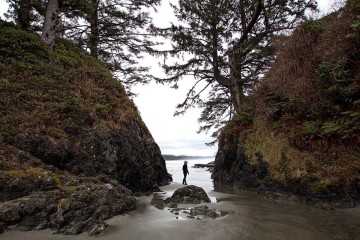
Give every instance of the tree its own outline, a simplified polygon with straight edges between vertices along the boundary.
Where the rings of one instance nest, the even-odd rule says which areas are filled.
[[[87,50],[96,58],[114,72],[120,74],[122,79],[125,79],[127,83],[141,82],[149,80],[149,76],[146,74],[147,68],[139,65],[138,60],[143,52],[152,51],[152,47],[157,44],[149,40],[149,34],[145,31],[151,20],[147,9],[158,5],[160,0],[68,0],[7,0],[10,4],[9,16],[15,19],[17,24],[25,29],[32,29],[33,25],[42,26],[38,29],[42,34],[42,38],[48,45],[53,46],[57,37],[61,36],[77,43]],[[33,17],[35,11],[40,17],[37,18]]]
[[[170,28],[154,30],[160,35],[171,36],[173,47],[170,51],[164,51],[165,56],[169,54],[184,60],[170,65],[164,64],[164,68],[167,78],[156,79],[160,82],[172,83],[176,87],[180,79],[186,76],[192,76],[195,81],[194,86],[190,89],[184,102],[178,105],[178,114],[197,104],[204,108],[199,121],[205,123],[200,130],[208,130],[212,127],[218,127],[222,125],[225,119],[238,110],[244,99],[256,86],[268,69],[270,63],[274,58],[272,44],[276,36],[294,28],[304,18],[306,9],[315,9],[316,5],[314,0],[185,0],[179,0],[179,6],[173,6],[177,19],[182,23],[177,25],[173,24]],[[202,99],[201,95],[207,88],[210,94],[207,100]],[[202,86],[199,90],[197,86]]]
[[[9,5],[9,9],[6,15],[9,18],[13,18],[17,24],[21,29],[28,30],[32,30],[39,31],[40,29],[38,22],[41,22],[41,20],[44,10],[44,1],[42,0],[6,0]]]
[[[143,52],[152,51],[152,46],[157,44],[149,40],[149,34],[145,30],[150,23],[151,19],[146,9],[154,7],[160,3],[160,0],[145,0],[141,1],[137,0],[77,0],[76,4],[72,3],[71,10],[65,14],[69,18],[77,21],[69,21],[64,25],[65,37],[74,40],[90,51],[91,55],[98,59],[112,71],[122,75],[128,83],[145,81],[148,76],[145,73],[147,68],[142,67],[138,64],[138,60]]]

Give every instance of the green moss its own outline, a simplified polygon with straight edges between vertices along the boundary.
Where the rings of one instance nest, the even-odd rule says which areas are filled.
[[[61,187],[63,184],[60,178],[57,174],[53,173],[52,173],[51,177],[52,175],[52,177],[56,183],[58,187]]]
[[[20,179],[26,176],[25,172],[24,172],[20,170],[11,170],[6,172],[12,177],[16,179]]]
[[[133,102],[129,100],[123,87],[99,62],[79,47],[66,40],[60,40],[52,51],[43,43],[37,34],[20,30],[8,23],[0,21],[0,131],[9,142],[12,137],[26,128],[30,128],[35,130],[46,129],[47,133],[54,137],[69,137],[77,134],[82,131],[100,126],[109,129],[120,129],[121,125],[134,120],[141,120]]]

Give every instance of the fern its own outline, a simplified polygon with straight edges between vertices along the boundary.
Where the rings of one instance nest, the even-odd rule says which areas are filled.
[[[340,132],[341,132],[342,128],[343,127],[336,122],[326,122],[328,123],[324,123],[321,127],[321,131],[322,131],[324,135],[329,135],[336,134]]]
[[[320,123],[318,122],[303,122],[301,130],[302,130],[302,134],[309,137],[317,137],[322,138],[324,137],[319,130],[320,130]]]

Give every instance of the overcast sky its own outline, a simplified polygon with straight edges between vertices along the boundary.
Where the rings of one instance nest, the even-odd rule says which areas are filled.
[[[159,145],[163,154],[187,155],[206,156],[214,156],[216,153],[216,147],[207,147],[204,143],[212,141],[209,135],[203,134],[196,134],[199,127],[197,120],[200,114],[200,109],[192,109],[182,116],[173,117],[176,105],[184,100],[185,95],[192,83],[192,79],[186,79],[180,82],[179,89],[175,90],[166,85],[151,84],[135,87],[134,92],[139,94],[134,100],[146,125],[147,125],[155,140]],[[175,20],[170,6],[168,0],[163,0],[161,5],[158,9],[157,13],[153,15],[155,25],[164,27],[168,26],[170,22]],[[318,0],[319,7],[322,12],[329,12],[334,4],[341,0]],[[158,65],[159,60],[152,58],[148,58],[143,61],[152,67],[152,72],[161,75],[161,70]],[[7,5],[6,0],[0,0],[0,15],[3,20],[3,14],[7,9]],[[178,2],[175,0],[170,0],[172,2]]]

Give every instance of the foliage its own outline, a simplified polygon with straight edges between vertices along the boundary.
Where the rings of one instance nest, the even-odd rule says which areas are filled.
[[[139,119],[138,113],[133,103],[127,97],[124,89],[119,82],[114,79],[111,74],[92,57],[77,46],[66,40],[59,41],[52,52],[41,40],[38,35],[18,29],[9,23],[0,22],[0,66],[2,70],[0,74],[0,132],[7,140],[29,127],[38,131],[46,131],[52,137],[65,137],[79,133],[85,129],[101,127],[108,129],[118,129],[123,124],[134,119]]]
[[[163,79],[156,79],[162,83],[169,83],[176,88],[180,79],[191,77],[194,81],[194,85],[189,91],[184,102],[178,105],[178,115],[195,105],[202,107],[203,111],[199,120],[203,125],[199,131],[206,131],[213,127],[218,128],[231,118],[239,108],[241,103],[256,87],[274,58],[273,45],[274,37],[294,28],[304,17],[305,10],[315,8],[315,2],[302,0],[294,1],[262,1],[258,0],[248,1],[226,1],[222,0],[204,1],[187,1],[179,0],[179,6],[173,6],[180,24],[173,24],[169,29],[155,29],[154,31],[160,35],[171,36],[173,49],[163,52],[165,56],[169,55],[178,57],[179,61],[172,64],[165,62],[163,67],[167,77]],[[207,91],[209,95],[205,100],[203,96]]]
[[[56,22],[55,32],[58,38],[66,38],[76,43],[89,52],[110,70],[115,73],[123,79],[125,83],[132,84],[136,82],[146,82],[150,77],[147,73],[147,67],[141,66],[138,60],[143,52],[152,51],[152,47],[157,43],[150,41],[146,29],[150,23],[151,19],[147,10],[156,6],[160,3],[160,0],[152,0],[140,1],[124,0],[120,1],[110,0],[92,0],[58,1],[59,5],[59,9],[57,18],[52,18],[44,22],[46,5],[49,1],[41,0],[33,0],[29,1],[21,0],[7,0],[9,4],[9,8],[7,17],[14,20],[19,27],[25,30],[33,30],[44,33],[44,23],[52,20]],[[56,20],[61,18],[61,22]]]
[[[45,11],[45,0],[6,0],[9,5],[9,9],[7,15],[6,13],[7,18],[11,18],[15,20],[16,24],[22,29],[27,30],[31,30],[40,31],[42,24],[42,20],[43,16],[42,15]]]
[[[159,0],[136,1],[126,0],[122,1],[108,0],[85,0],[83,1],[79,0],[74,2],[69,2],[64,12],[68,19],[64,27],[65,37],[78,43],[85,49],[88,49],[92,55],[105,65],[107,68],[123,77],[124,81],[129,83],[146,81],[148,76],[144,74],[148,69],[139,65],[138,59],[141,58],[141,53],[149,51],[156,43],[149,40],[146,28],[149,24],[151,20],[148,12],[145,11],[149,8],[157,6],[160,2]]]
[[[277,55],[264,79],[240,107],[239,123],[229,122],[219,136],[220,148],[226,149],[229,143],[234,143],[244,151],[250,164],[256,167],[256,160],[255,153],[261,152],[264,160],[269,164],[270,179],[271,183],[275,182],[281,186],[293,188],[304,183],[306,187],[304,191],[313,194],[326,194],[336,188],[335,194],[349,195],[358,188],[359,178],[360,160],[359,156],[360,148],[360,48],[359,33],[356,28],[360,11],[360,5],[353,7],[359,1],[349,1],[345,7],[319,20],[306,22],[296,29],[291,36],[278,38],[276,44]],[[244,122],[250,123],[248,128],[241,128]],[[247,114],[243,114],[243,109],[248,109]]]

